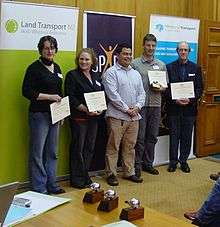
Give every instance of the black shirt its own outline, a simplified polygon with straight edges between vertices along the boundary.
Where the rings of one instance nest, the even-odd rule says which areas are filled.
[[[86,102],[84,97],[84,93],[94,92],[104,90],[104,88],[102,84],[101,83],[101,78],[99,74],[100,73],[97,73],[91,72],[91,76],[92,82],[83,74],[83,72],[78,69],[76,69],[68,72],[66,76],[65,83],[65,95],[69,96],[71,115],[72,118],[82,118],[86,119],[92,117],[88,116],[85,112],[78,111],[77,108],[80,104],[84,104],[86,107]]]
[[[23,96],[30,100],[30,104],[29,111],[34,112],[50,112],[50,105],[52,102],[48,100],[37,100],[39,93],[52,94],[57,94],[62,97],[62,84],[61,71],[59,66],[55,63],[54,64],[54,73],[53,73],[46,68],[38,59],[37,61],[33,62],[27,69],[25,75],[22,87],[22,92]]]

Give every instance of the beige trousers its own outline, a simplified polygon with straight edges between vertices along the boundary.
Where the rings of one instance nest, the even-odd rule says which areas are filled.
[[[136,143],[138,131],[139,123],[139,121],[126,121],[113,118],[109,117],[108,119],[107,117],[108,137],[109,135],[107,144],[105,160],[106,164],[106,172],[107,176],[111,175],[112,174],[117,175],[117,164],[120,145],[121,143],[122,153],[122,167],[124,172],[124,176],[127,177],[135,174],[134,166],[135,158],[135,152],[134,147]]]

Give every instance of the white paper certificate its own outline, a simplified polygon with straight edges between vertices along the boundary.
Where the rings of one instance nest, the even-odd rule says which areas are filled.
[[[181,82],[173,83],[169,84],[171,85],[171,91],[172,99],[175,100],[185,98],[194,98],[195,96],[194,90],[194,86],[193,81],[190,81],[186,82]]]
[[[69,98],[67,95],[66,97],[62,98],[60,102],[55,102],[50,105],[51,115],[52,120],[52,124],[54,124],[59,121],[70,115],[70,111]]]
[[[167,76],[166,71],[148,71],[148,76],[150,84],[155,83],[159,83],[162,87],[166,88],[167,86]]]
[[[100,91],[96,92],[84,93],[85,100],[88,108],[89,112],[92,112],[106,110],[107,108],[106,102],[105,95],[104,91]]]

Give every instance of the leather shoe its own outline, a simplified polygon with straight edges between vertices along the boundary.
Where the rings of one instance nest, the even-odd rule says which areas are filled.
[[[59,190],[53,191],[49,191],[49,194],[60,194],[65,193],[65,190],[61,188],[57,189]]]
[[[143,179],[136,176],[136,175],[132,175],[128,177],[123,177],[124,179],[137,183],[142,183],[143,181]]]
[[[192,212],[188,212],[184,213],[184,217],[192,221],[196,219],[197,217],[198,212],[196,211]]]
[[[159,175],[159,171],[156,169],[152,167],[143,167],[143,169],[142,167],[143,171],[147,172],[153,175]]]
[[[210,174],[210,179],[215,180],[213,181],[217,181],[220,176],[220,172],[216,173],[218,174]]]
[[[118,186],[119,184],[117,177],[115,175],[111,174],[111,175],[106,178],[108,179],[106,179],[108,184],[111,186]]]
[[[170,172],[175,172],[177,167],[174,165],[169,165],[167,171]]]
[[[136,177],[140,178],[141,176],[141,169],[139,168],[135,168],[135,173]]]
[[[181,164],[181,167],[180,168],[183,172],[188,173],[190,172],[190,169],[187,163]]]

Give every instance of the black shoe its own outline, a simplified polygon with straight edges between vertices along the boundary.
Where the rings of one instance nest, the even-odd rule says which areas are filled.
[[[177,167],[176,165],[169,165],[167,171],[170,172],[175,172]]]
[[[220,172],[216,173],[218,174],[210,174],[210,179],[215,180],[213,181],[217,181],[220,176]]]
[[[108,184],[111,186],[118,186],[119,184],[117,177],[115,175],[111,174],[111,175],[106,178],[108,179],[106,179]]]
[[[141,176],[141,169],[139,168],[135,168],[135,173],[136,177],[140,178]]]
[[[83,189],[87,187],[89,185],[82,184],[70,183],[70,186],[78,189]]]
[[[85,185],[89,185],[89,186],[94,182],[90,179],[92,178],[88,178]]]
[[[136,175],[132,175],[128,177],[123,177],[124,179],[137,183],[142,183],[143,181],[143,179],[136,176]]]
[[[65,190],[61,188],[55,191],[50,191],[47,193],[52,194],[60,194],[65,193]]]
[[[149,173],[153,175],[159,175],[159,171],[156,169],[152,167],[143,167],[142,170]]]
[[[188,173],[190,172],[190,169],[187,163],[183,163],[185,164],[181,164],[180,168],[183,172]]]

